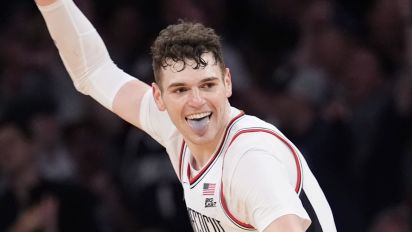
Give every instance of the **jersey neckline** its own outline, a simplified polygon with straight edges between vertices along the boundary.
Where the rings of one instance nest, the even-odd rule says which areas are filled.
[[[242,110],[235,117],[231,119],[226,128],[225,131],[224,135],[220,143],[218,148],[206,165],[198,172],[198,174],[193,177],[191,177],[191,166],[190,161],[188,161],[187,172],[187,177],[189,181],[189,184],[192,185],[196,183],[204,174],[210,167],[211,165],[216,159],[221,152],[225,141],[229,131],[229,129],[233,124],[234,122],[245,114]],[[183,149],[186,145],[185,141],[183,140],[180,157],[181,158],[181,162],[185,162],[182,160],[183,156],[183,152],[187,149]]]

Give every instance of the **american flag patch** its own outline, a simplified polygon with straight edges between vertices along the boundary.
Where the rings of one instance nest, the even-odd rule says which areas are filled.
[[[214,183],[204,183],[203,188],[203,195],[214,195],[216,184]]]

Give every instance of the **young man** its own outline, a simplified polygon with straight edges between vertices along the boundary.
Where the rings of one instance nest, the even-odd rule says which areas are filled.
[[[230,71],[224,65],[219,38],[213,30],[202,25],[184,22],[168,27],[162,31],[152,46],[154,74],[156,81],[151,87],[140,81],[127,75],[113,64],[101,39],[93,27],[71,0],[36,0],[67,69],[77,89],[81,92],[91,96],[101,104],[127,121],[148,133],[166,148],[176,173],[182,183],[188,212],[195,231],[304,231],[309,228],[318,231],[336,231],[331,211],[326,199],[298,149],[273,126],[230,106],[228,99],[232,94]]]

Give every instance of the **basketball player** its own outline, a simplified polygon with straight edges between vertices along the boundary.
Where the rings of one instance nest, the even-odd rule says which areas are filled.
[[[103,42],[94,28],[71,0],[36,0],[52,37],[77,90],[92,97],[104,106],[132,124],[146,132],[166,148],[175,171],[183,186],[185,199],[189,215],[194,231],[198,232],[209,231],[283,231],[294,232],[310,230],[331,232],[336,231],[331,210],[322,191],[298,149],[273,126],[253,116],[245,115],[242,111],[230,106],[228,99],[232,93],[231,75],[229,69],[225,67],[219,38],[213,30],[202,25],[185,22],[170,26],[160,32],[152,47],[153,69],[156,82],[151,87],[123,72],[111,60]]]

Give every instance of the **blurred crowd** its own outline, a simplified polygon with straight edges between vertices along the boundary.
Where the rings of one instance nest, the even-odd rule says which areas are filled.
[[[198,21],[214,28],[222,36],[226,65],[231,69],[234,87],[233,105],[249,114],[256,115],[276,125],[301,149],[330,202],[339,232],[412,232],[412,3],[408,0],[153,0],[118,0],[114,1],[76,0],[77,4],[99,31],[115,63],[127,72],[148,83],[153,81],[149,48],[160,29],[180,18]],[[48,33],[44,22],[33,1],[14,0],[3,2],[0,17],[0,232],[63,232],[67,231],[126,232],[144,231],[161,232],[190,231],[190,223],[184,204],[181,187],[163,148],[142,132],[126,123],[88,97],[76,92]]]

